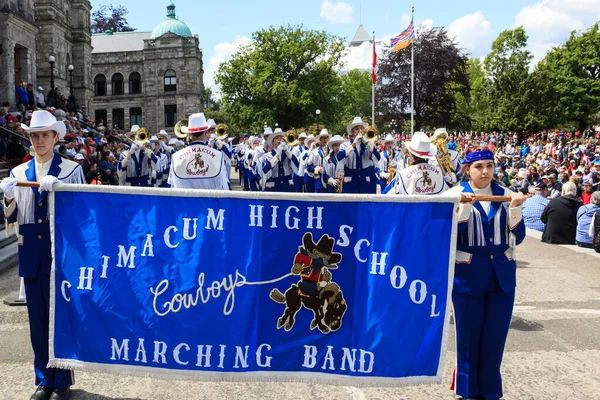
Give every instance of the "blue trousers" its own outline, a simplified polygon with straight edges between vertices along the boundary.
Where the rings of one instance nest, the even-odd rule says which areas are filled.
[[[498,282],[496,273],[493,272],[487,289],[480,297],[461,293],[453,292],[452,296],[456,331],[457,355],[458,361],[455,386],[457,394],[466,398],[476,398],[481,396],[487,400],[499,400],[502,396],[502,382],[500,370],[505,345],[511,321],[515,295],[514,291],[509,293],[503,292]]]
[[[301,176],[294,176],[293,179],[295,192],[300,193],[304,191],[304,178]]]
[[[304,183],[305,192],[308,193],[315,193],[315,182],[312,178],[311,180],[305,180]]]
[[[29,319],[31,341],[34,354],[34,362],[35,382],[36,386],[44,386],[57,389],[63,389],[71,386],[74,382],[74,377],[71,370],[48,368],[46,367],[49,359],[49,336],[50,272],[50,268],[44,268],[40,267],[38,274],[35,278],[26,278],[24,279]]]

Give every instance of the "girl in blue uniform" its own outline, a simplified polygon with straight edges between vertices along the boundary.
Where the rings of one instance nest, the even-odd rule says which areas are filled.
[[[473,150],[466,155],[463,171],[462,193],[468,197],[470,202],[462,204],[459,211],[458,233],[455,272],[452,298],[454,307],[457,347],[457,366],[455,380],[455,392],[464,399],[499,400],[502,396],[502,386],[500,368],[513,310],[516,282],[515,247],[525,239],[525,227],[521,213],[521,206],[527,198],[521,193],[514,193],[494,181],[494,154],[485,146]],[[473,201],[475,196],[510,196],[511,203]]]

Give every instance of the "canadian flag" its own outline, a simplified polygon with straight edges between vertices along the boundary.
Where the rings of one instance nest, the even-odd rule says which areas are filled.
[[[377,66],[377,57],[375,44],[375,40],[373,40],[373,52],[372,71],[372,84],[375,84],[377,80],[376,68]]]

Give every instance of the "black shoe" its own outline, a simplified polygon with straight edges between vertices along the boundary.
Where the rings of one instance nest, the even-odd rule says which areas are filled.
[[[42,386],[39,386],[34,393],[30,398],[30,400],[48,400],[52,394],[53,390],[54,389]]]
[[[54,389],[51,396],[50,396],[49,400],[66,400],[70,398],[70,388],[67,388],[63,389]]]

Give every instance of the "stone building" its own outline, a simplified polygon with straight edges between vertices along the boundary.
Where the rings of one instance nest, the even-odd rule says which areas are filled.
[[[175,6],[172,2],[167,5],[167,18],[163,21],[151,32],[133,32],[94,34],[92,38],[92,74],[94,94],[88,107],[90,118],[95,117],[96,123],[103,121],[108,126],[117,126],[128,131],[135,124],[149,129],[152,134],[156,134],[161,128],[171,132],[177,121],[202,110],[203,84],[203,74],[202,53],[197,35],[193,35],[187,25],[176,17]]]
[[[49,93],[51,76],[49,59],[51,55],[55,57],[54,70],[55,85],[67,96],[69,92],[69,77],[68,66],[73,65],[73,84],[74,94],[81,106],[92,97],[91,64],[92,53],[90,27],[90,15],[91,5],[88,0],[0,0],[0,72],[0,100],[15,104],[15,89],[19,82],[24,81],[43,87]]]

